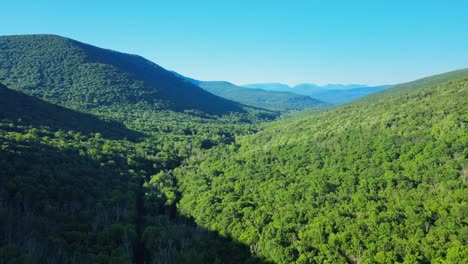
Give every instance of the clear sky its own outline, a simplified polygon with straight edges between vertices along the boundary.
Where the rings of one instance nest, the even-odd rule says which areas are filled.
[[[284,1],[240,0],[184,0],[123,1],[83,0],[78,1],[56,0],[0,0],[1,20],[0,35],[49,33],[61,35],[101,47],[141,55],[166,68],[197,79],[206,80],[225,80],[240,84],[262,82],[280,82],[290,84],[307,82],[320,84],[337,83],[393,84],[448,71],[468,67],[468,0],[341,0],[288,0]]]

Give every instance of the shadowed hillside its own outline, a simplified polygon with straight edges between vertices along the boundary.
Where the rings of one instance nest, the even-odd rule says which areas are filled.
[[[60,107],[10,89],[0,84],[0,119],[4,119],[18,121],[19,119],[23,123],[36,127],[47,126],[53,131],[57,131],[61,130],[66,131],[72,130],[86,134],[95,133],[100,133],[103,137],[115,139],[123,139],[125,138],[134,140],[140,138],[142,134],[128,129],[121,124],[114,121],[104,121],[94,116]]]

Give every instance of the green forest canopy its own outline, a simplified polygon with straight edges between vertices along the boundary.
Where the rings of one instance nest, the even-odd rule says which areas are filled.
[[[184,120],[186,116],[166,113],[166,124],[155,127],[159,132],[149,133],[148,125],[156,124],[158,120],[151,120],[139,129],[145,133],[133,131],[113,121],[102,120],[97,117],[60,107],[23,94],[0,85],[0,263],[66,263],[73,261],[80,263],[127,263],[132,262],[165,263],[241,263],[249,261],[257,263],[262,261],[251,256],[248,248],[195,225],[192,220],[178,214],[175,205],[180,195],[176,187],[177,180],[168,172],[180,165],[182,161],[201,149],[231,142],[236,135],[255,132],[255,125],[238,123],[229,116],[222,118]]]
[[[385,91],[385,96],[377,96],[315,115],[272,123],[255,135],[242,138],[230,146],[212,149],[204,159],[192,158],[187,165],[176,169],[183,196],[178,207],[187,216],[193,216],[199,225],[232,237],[249,246],[254,253],[276,263],[415,263],[431,263],[435,262],[464,263],[468,258],[467,242],[468,229],[466,223],[467,216],[468,138],[468,73],[464,77],[424,88],[411,82],[411,87],[398,86],[399,92]]]

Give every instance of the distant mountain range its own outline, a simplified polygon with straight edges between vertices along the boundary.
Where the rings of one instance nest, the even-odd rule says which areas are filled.
[[[341,104],[360,98],[369,94],[375,92],[385,89],[392,85],[371,86],[359,84],[350,84],[346,85],[340,84],[329,84],[322,86],[306,83],[297,85],[292,87],[285,84],[277,83],[259,83],[257,84],[248,84],[241,86],[244,87],[254,89],[260,89],[268,91],[284,91],[304,95],[306,95],[331,104]]]
[[[338,90],[346,90],[365,87],[371,87],[363,84],[349,84],[345,85],[341,84],[329,84],[321,86],[316,84],[306,83],[299,84],[295,86],[290,86],[286,84],[278,83],[258,83],[254,84],[246,84],[241,86],[243,87],[259,89],[279,91],[291,91],[291,89],[296,90],[306,90],[315,89]]]
[[[294,110],[302,110],[308,108],[318,108],[327,106],[327,103],[318,100],[309,96],[285,91],[269,91],[262,89],[253,89],[242,87],[226,81],[201,81],[187,77],[175,72],[172,73],[194,84],[215,95],[246,105],[269,110],[284,112]]]

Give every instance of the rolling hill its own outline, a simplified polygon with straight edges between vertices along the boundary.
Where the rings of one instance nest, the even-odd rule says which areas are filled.
[[[178,207],[184,214],[194,218],[199,225],[234,238],[250,247],[254,253],[276,263],[464,263],[468,259],[466,218],[468,201],[466,195],[468,172],[468,103],[468,71],[459,71],[427,78],[385,90],[350,104],[310,116],[283,120],[272,123],[255,135],[241,138],[232,147],[212,149],[203,160],[192,159],[187,167],[177,168],[178,181],[183,195]]]
[[[145,110],[166,110],[177,111],[194,110],[201,111],[211,114],[225,114],[231,112],[245,112],[240,105],[213,95],[190,83],[177,78],[170,72],[142,57],[99,48],[63,37],[52,35],[18,35],[18,36],[0,36],[0,81],[9,87],[62,106],[92,112],[124,112],[136,109]]]
[[[267,91],[260,89],[252,89],[239,86],[226,81],[202,81],[189,78],[176,73],[174,73],[178,76],[187,80],[213,94],[245,105],[269,110],[282,112],[289,111],[302,110],[308,108],[322,108],[327,106],[327,104],[311,97],[282,91]]]

